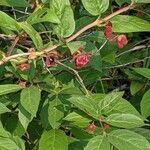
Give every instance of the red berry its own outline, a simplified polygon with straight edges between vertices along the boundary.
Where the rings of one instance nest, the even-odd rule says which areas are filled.
[[[128,42],[126,35],[123,34],[118,36],[116,41],[117,41],[118,48],[122,48],[129,43]]]
[[[94,123],[92,123],[88,125],[87,130],[89,133],[93,133],[95,131],[96,127]]]
[[[30,65],[28,63],[25,63],[21,64],[17,66],[21,71],[25,71],[30,69]]]
[[[75,60],[75,64],[76,68],[78,68],[79,69],[84,67],[89,63],[89,59],[90,59],[88,54],[84,53],[80,53],[82,54],[78,54],[74,56],[73,57],[74,62]]]

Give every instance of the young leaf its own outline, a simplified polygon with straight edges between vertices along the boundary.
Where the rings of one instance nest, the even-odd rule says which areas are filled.
[[[31,25],[26,22],[23,22],[19,23],[20,27],[29,35],[33,42],[35,46],[39,51],[40,47],[41,49],[43,45],[42,39],[39,34]]]
[[[95,16],[100,15],[102,15],[100,14],[104,12],[108,9],[109,5],[109,0],[82,0],[83,5],[87,11],[91,14]]]
[[[49,122],[53,129],[58,129],[61,124],[61,119],[63,118],[64,114],[62,107],[62,105],[61,101],[57,98],[55,98],[55,99],[49,102],[48,113],[48,118]]]
[[[150,80],[150,69],[146,68],[134,68],[133,70],[137,73],[141,75]]]
[[[132,114],[123,114],[115,113],[117,114],[113,114],[109,116],[105,119],[106,123],[110,124],[111,125],[116,127],[127,128],[132,128],[144,126],[144,121],[139,117]]]
[[[56,14],[53,10],[46,8],[40,9],[40,8],[34,12],[27,18],[27,22],[30,24],[35,24],[41,22],[47,22],[56,23],[60,23],[60,22]]]
[[[141,112],[142,114],[146,119],[149,115],[150,117],[150,90],[148,90],[144,95],[141,102],[140,107],[141,105]]]
[[[71,54],[75,53],[76,52],[81,48],[84,48],[86,44],[86,42],[82,41],[74,41],[76,42],[71,42],[67,43],[67,45],[70,50]]]
[[[10,30],[19,32],[20,28],[21,29],[17,22],[12,18],[5,13],[1,11],[0,12],[0,21],[1,19],[0,23],[0,27],[3,27]]]
[[[12,7],[14,6],[15,7],[29,7],[29,5],[26,0],[14,0],[16,1],[8,0],[0,0],[0,5]]]
[[[75,26],[74,15],[71,7],[70,2],[69,0],[51,0],[50,3],[50,9],[52,9],[57,15],[60,21],[61,22],[57,25],[54,25],[53,28],[55,33],[59,36],[63,37],[67,37],[71,35],[74,31],[75,30]]]
[[[143,32],[150,31],[150,23],[147,21],[139,18],[135,16],[119,15],[117,15],[117,16],[111,19],[111,20],[113,27],[113,31],[116,32],[124,33],[135,32]]]
[[[54,150],[68,150],[68,141],[67,137],[63,131],[59,130],[51,130],[49,131],[44,131],[40,140],[39,145],[39,150],[45,150],[49,149]]]
[[[8,94],[14,92],[16,92],[22,89],[22,87],[16,84],[6,84],[4,85],[0,85],[0,95]]]
[[[115,130],[108,134],[108,138],[109,142],[117,148],[117,149],[122,150],[150,150],[150,144],[145,137],[142,136],[134,132],[128,130],[122,129],[118,129],[120,130]]]
[[[90,140],[86,146],[84,150],[110,150],[110,145],[106,138],[100,135],[96,136],[91,139]]]

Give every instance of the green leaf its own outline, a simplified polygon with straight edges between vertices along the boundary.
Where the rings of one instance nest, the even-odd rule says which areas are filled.
[[[127,33],[132,32],[143,32],[150,31],[150,23],[147,21],[139,18],[135,16],[119,15],[115,17],[111,19],[111,20],[113,27],[113,32]]]
[[[87,11],[91,14],[95,16],[100,15],[102,13],[103,13],[108,9],[109,5],[109,0],[82,0],[83,5]]]
[[[12,18],[5,13],[1,11],[0,12],[0,21],[1,19],[0,23],[0,27],[3,27],[10,30],[14,31],[18,31],[18,33],[20,29],[21,29],[17,22]]]
[[[26,129],[28,124],[36,115],[40,101],[41,94],[39,89],[38,88],[34,86],[30,86],[29,88],[26,88],[22,90],[20,99],[19,110],[19,119],[24,128]]]
[[[4,104],[0,102],[0,114],[7,112],[11,112],[10,111]]]
[[[54,25],[53,28],[55,33],[59,36],[63,37],[67,37],[69,36],[74,32],[75,28],[75,24],[73,11],[71,7],[70,2],[69,0],[51,0],[50,3],[50,9],[52,9],[57,15],[60,21],[61,22],[57,25]]]
[[[138,81],[132,81],[130,86],[130,90],[132,95],[136,94],[139,90],[141,90],[144,85],[144,84]]]
[[[144,95],[140,104],[141,108],[141,112],[142,114],[146,119],[149,115],[150,117],[150,88]]]
[[[150,3],[150,0],[131,0],[134,1],[136,3]]]
[[[117,149],[122,150],[150,150],[150,144],[145,137],[142,136],[138,134],[128,130],[122,129],[118,129],[120,130],[115,130],[108,134],[108,138],[109,142],[117,148]]]
[[[12,6],[17,7],[28,7],[29,5],[26,0],[14,0],[16,1],[8,0],[0,0],[0,5],[14,7]]]
[[[98,107],[95,101],[89,97],[76,95],[72,95],[72,97],[68,99],[68,101],[75,105],[77,107],[89,115],[97,119],[99,119],[99,114]]]
[[[75,53],[76,52],[81,48],[83,47],[84,48],[86,44],[86,42],[82,41],[73,41],[75,42],[71,42],[67,43],[67,45],[70,50],[71,54]]]
[[[133,70],[137,73],[141,75],[150,80],[150,69],[146,68],[134,68]]]
[[[122,92],[112,92],[108,94],[100,101],[99,106],[100,110],[102,114],[106,114],[111,111],[116,104],[121,98],[123,94]]]
[[[55,99],[49,102],[48,113],[48,118],[49,122],[53,129],[58,129],[61,124],[61,119],[63,118],[64,114],[61,101],[57,98],[55,98]]]
[[[79,114],[75,112],[73,112],[69,114],[62,120],[65,120],[71,122],[70,124],[75,125],[73,126],[77,126],[81,128],[86,128],[91,120],[82,116]]]
[[[90,66],[96,70],[100,71],[101,73],[102,71],[102,60],[100,55],[95,55],[91,57],[90,62]]]
[[[35,24],[41,22],[47,22],[56,23],[60,23],[60,22],[56,14],[53,10],[46,8],[44,8],[40,9],[40,8],[34,12],[27,18],[27,22],[30,24]]]
[[[149,129],[141,128],[136,128],[131,130],[143,136],[150,142],[150,130]]]
[[[31,25],[26,22],[22,22],[18,24],[20,25],[20,27],[29,35],[33,42],[35,46],[38,50],[43,47],[43,44],[42,39],[39,34]]]
[[[63,131],[59,130],[51,130],[49,131],[44,131],[40,140],[39,145],[39,150],[45,150],[49,149],[54,150],[68,150],[68,141],[67,137]]]
[[[127,2],[130,3],[132,1],[130,0],[115,0],[116,3],[120,6]]]
[[[22,89],[22,87],[16,84],[6,84],[4,85],[0,85],[0,95],[8,94],[14,92],[16,92]]]
[[[140,115],[138,111],[130,104],[131,103],[126,100],[122,98],[118,101],[117,101],[109,111],[105,112],[105,115],[109,116],[110,115],[116,113],[128,113],[133,114],[140,117]]]
[[[100,135],[99,135],[97,136],[96,136],[91,139],[90,140],[86,146],[84,150],[110,150],[110,145],[105,137],[104,137]]]
[[[123,114],[115,113],[117,114],[113,114],[109,116],[105,119],[106,123],[110,124],[111,125],[116,127],[127,128],[132,128],[144,126],[144,121],[139,117],[132,114]]]

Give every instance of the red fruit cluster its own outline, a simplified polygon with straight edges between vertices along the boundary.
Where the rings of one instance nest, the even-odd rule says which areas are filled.
[[[75,55],[74,54],[73,59],[75,63],[76,68],[79,69],[84,67],[87,66],[88,62],[89,64],[90,59],[88,54],[86,53],[83,53],[79,54]]]
[[[118,48],[122,48],[128,44],[128,41],[126,35],[122,34],[123,35],[119,35],[116,40],[117,42]]]
[[[89,133],[93,133],[95,131],[96,127],[94,123],[95,122],[91,123],[90,123],[87,128],[87,130]]]
[[[118,48],[122,48],[128,44],[128,42],[127,38],[125,34],[123,34],[116,36],[114,35],[112,30],[112,26],[111,22],[108,22],[105,26],[104,33],[105,37],[109,40],[117,43]]]

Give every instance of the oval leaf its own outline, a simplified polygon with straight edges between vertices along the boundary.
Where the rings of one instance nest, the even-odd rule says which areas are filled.
[[[5,85],[0,85],[0,95],[8,94],[14,92],[16,92],[22,89],[22,87],[16,84],[7,84]]]
[[[150,90],[148,90],[144,95],[143,97],[140,105],[141,105],[141,112],[142,114],[146,119],[149,115],[150,117]]]
[[[20,27],[29,35],[33,42],[35,46],[39,51],[40,47],[41,49],[43,45],[42,39],[39,34],[31,25],[26,22],[23,22],[19,23]]]
[[[59,130],[49,130],[51,131],[46,131],[43,133],[39,143],[39,150],[49,150],[47,149],[56,150],[68,150],[68,142],[67,137],[63,131]]]
[[[49,102],[48,113],[48,119],[50,124],[53,129],[58,129],[61,124],[61,119],[63,118],[64,114],[62,109],[62,105],[61,101],[57,98],[55,98],[55,99]]]
[[[111,20],[113,27],[113,31],[116,32],[124,33],[135,32],[143,32],[150,31],[150,23],[147,21],[134,16],[120,15],[119,15],[115,17],[111,19]]]
[[[28,7],[29,5],[26,0],[14,0],[16,1],[8,0],[0,0],[0,5],[14,7],[12,6],[19,7]]]
[[[10,30],[16,31],[20,32],[19,31],[21,28],[20,27],[14,19],[9,16],[5,13],[1,11],[0,12],[0,21],[1,19],[0,23],[0,27],[3,27]]]
[[[91,14],[95,16],[99,15],[107,10],[109,6],[109,0],[82,0],[82,2],[86,10]]]
[[[113,114],[109,116],[105,119],[106,123],[110,124],[111,125],[116,127],[127,128],[131,128],[140,127],[144,125],[144,121],[140,118],[132,114],[123,114],[115,113],[117,114]]]
[[[104,139],[106,138],[100,135],[98,136],[93,137],[95,138],[90,139],[90,140],[86,146],[84,150],[110,150],[110,145],[106,139]]]
[[[40,102],[41,96],[40,90],[36,87],[35,86],[31,86],[31,87],[23,89],[21,93],[19,108],[19,119],[21,123],[25,129],[27,128],[28,124],[36,115],[38,108]]]
[[[28,17],[27,22],[31,24],[35,24],[41,22],[49,22],[56,23],[60,23],[60,22],[56,14],[53,10],[46,8],[42,8],[44,9],[39,9],[34,12]]]
[[[57,25],[54,25],[53,28],[55,33],[59,36],[63,37],[67,37],[69,36],[74,32],[75,28],[75,24],[73,11],[71,7],[70,2],[69,0],[51,0],[50,3],[50,7],[57,15],[60,21],[61,22]]]
[[[109,142],[117,148],[117,149],[122,150],[150,150],[150,144],[145,137],[142,136],[138,134],[128,130],[122,129],[118,130],[115,130],[108,134],[108,138]]]
[[[146,68],[134,68],[133,70],[137,73],[141,75],[150,80],[150,69]]]

